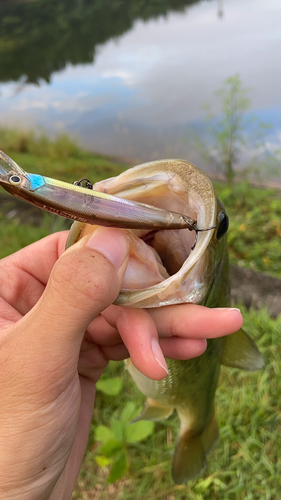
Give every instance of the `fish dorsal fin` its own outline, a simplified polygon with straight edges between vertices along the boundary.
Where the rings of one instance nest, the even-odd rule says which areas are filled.
[[[257,347],[255,344],[241,328],[239,331],[227,337],[221,361],[221,364],[225,365],[225,366],[237,368],[248,371],[254,371],[263,368],[264,364],[264,360]]]
[[[140,420],[144,420],[159,421],[165,419],[169,417],[173,411],[173,408],[169,406],[165,406],[160,404],[160,403],[155,400],[151,398],[148,398],[141,412],[132,422],[136,422]]]
[[[186,424],[184,414],[179,415],[181,420],[181,425],[180,434],[176,446],[172,466],[172,476],[175,483],[180,484],[186,482],[195,478],[202,473],[206,465],[206,457],[213,447],[219,436],[218,428],[214,411],[211,418],[200,434],[193,433],[191,429]]]

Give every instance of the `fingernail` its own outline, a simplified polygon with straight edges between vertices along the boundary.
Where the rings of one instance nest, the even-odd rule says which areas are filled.
[[[128,253],[128,249],[129,247],[127,239],[124,232],[121,230],[113,228],[106,228],[100,227],[94,231],[87,242],[86,247],[97,251],[101,253],[113,264],[116,269],[118,269],[124,261]]]
[[[238,308],[226,308],[220,307],[222,308],[217,307],[219,308],[214,308],[212,309],[223,311],[229,311],[227,312],[232,311],[237,311],[241,313],[240,309]]]
[[[156,339],[152,339],[151,343],[151,347],[154,357],[157,362],[166,373],[169,374],[169,372],[166,361],[163,354],[160,346],[157,340]]]

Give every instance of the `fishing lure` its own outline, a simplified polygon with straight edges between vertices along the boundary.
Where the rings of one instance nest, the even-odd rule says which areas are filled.
[[[7,192],[44,210],[74,220],[94,225],[132,229],[148,229],[152,230],[169,229],[187,229],[196,231],[195,248],[198,232],[213,229],[217,226],[205,229],[199,229],[196,221],[185,215],[151,206],[143,203],[136,202],[93,190],[91,182],[87,179],[81,179],[72,184],[36,174],[26,172],[9,157],[5,153],[0,151],[0,184]],[[86,187],[81,184],[86,181]]]

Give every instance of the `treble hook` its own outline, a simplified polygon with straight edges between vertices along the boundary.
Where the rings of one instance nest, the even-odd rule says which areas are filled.
[[[205,228],[199,229],[197,226],[197,221],[195,221],[185,216],[184,218],[188,223],[190,227],[189,228],[190,231],[194,230],[196,233],[196,235],[194,243],[191,248],[193,251],[197,243],[198,238],[198,234],[199,232],[208,231],[216,228],[218,226],[216,225],[209,228]]]
[[[89,189],[92,189],[93,187],[92,183],[87,178],[83,178],[77,181],[74,181],[73,184],[79,186],[79,187],[83,187],[82,182],[85,181],[86,181],[85,187]]]

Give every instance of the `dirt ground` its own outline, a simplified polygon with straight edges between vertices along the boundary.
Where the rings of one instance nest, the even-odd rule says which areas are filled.
[[[263,273],[258,273],[253,270],[230,266],[231,292],[232,300],[236,303],[243,303],[248,308],[252,306],[256,308],[261,307],[269,308],[268,309],[273,317],[275,317],[281,314],[281,280],[267,275]]]

